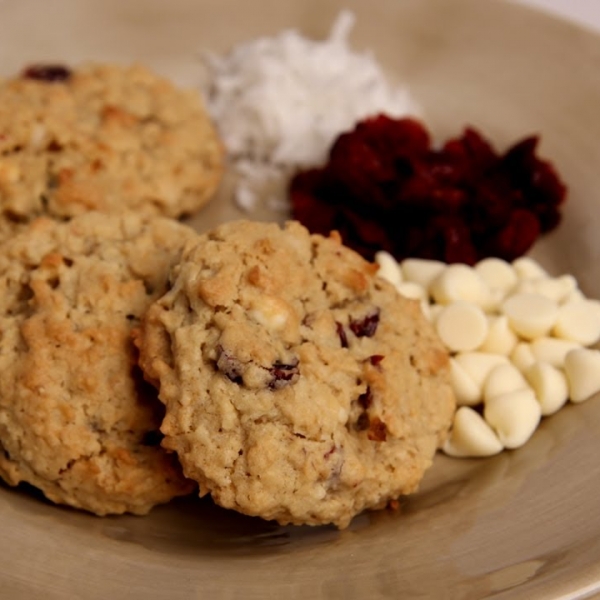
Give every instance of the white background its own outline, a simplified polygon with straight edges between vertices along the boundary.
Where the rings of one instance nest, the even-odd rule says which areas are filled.
[[[577,23],[582,24],[600,31],[600,0],[512,0],[515,2],[544,10],[564,18],[568,18]]]

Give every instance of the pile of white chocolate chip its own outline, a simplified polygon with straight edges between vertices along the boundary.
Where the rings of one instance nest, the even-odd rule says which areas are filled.
[[[375,260],[380,265],[379,275],[391,282],[401,294],[421,301],[423,311],[434,324],[441,339],[451,354],[451,378],[458,406],[449,438],[443,448],[446,454],[458,457],[488,456],[524,445],[537,428],[542,417],[553,414],[570,401],[576,403],[584,401],[600,391],[600,350],[590,348],[600,340],[600,301],[586,298],[572,275],[552,277],[532,258],[522,257],[511,263],[495,258],[485,259],[472,266],[419,259],[407,259],[399,263],[388,253],[378,252]]]

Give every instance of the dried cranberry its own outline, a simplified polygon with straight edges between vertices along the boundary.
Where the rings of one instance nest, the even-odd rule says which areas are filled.
[[[349,325],[352,332],[358,337],[372,337],[376,332],[380,319],[380,312],[378,308],[376,311],[367,315],[361,319],[350,319]]]
[[[366,410],[367,409],[371,406],[372,402],[372,395],[370,387],[367,387],[366,391],[358,397],[358,402],[361,407]]]
[[[385,249],[399,260],[411,256],[472,264],[485,256],[515,257],[529,248],[538,235],[556,227],[560,220],[560,208],[566,197],[566,189],[552,165],[536,156],[537,138],[531,137],[518,142],[501,156],[476,129],[466,128],[461,136],[449,140],[439,149],[432,149],[429,136],[423,125],[411,119],[392,119],[382,114],[359,122],[353,131],[342,134],[332,146],[329,163],[322,168],[298,174],[290,181],[292,216],[305,224],[311,231],[324,234],[336,228],[345,243],[370,260],[378,249]]]
[[[423,156],[428,152],[431,142],[429,133],[422,123],[414,119],[408,118],[395,119],[385,115],[381,114],[374,117],[368,118],[358,125],[356,129],[357,136],[362,139],[381,154],[390,156],[393,160],[404,159],[411,159],[415,156]]]
[[[477,179],[481,174],[486,172],[493,168],[498,159],[498,155],[489,143],[483,138],[479,132],[472,128],[467,127],[461,137],[449,140],[443,147],[442,154],[453,165],[457,172],[462,172],[464,180],[470,180]]]
[[[62,149],[62,145],[58,142],[55,140],[51,140],[53,141],[50,141],[47,147],[47,151],[50,152],[60,152]]]
[[[269,389],[279,389],[293,383],[298,379],[299,375],[298,361],[297,360],[290,364],[287,364],[276,362],[269,370],[272,376],[272,380],[269,384]]]
[[[336,321],[336,330],[342,347],[344,348],[348,348],[348,341],[346,333],[344,328],[342,324]]]
[[[324,459],[327,459],[335,453],[337,449],[335,445],[331,447],[323,456]]]
[[[368,431],[368,439],[372,441],[377,441],[379,442],[386,441],[387,437],[387,428],[386,424],[377,417],[370,420]]]
[[[511,181],[514,186],[522,190],[534,210],[533,211],[539,218],[542,233],[555,228],[560,220],[560,214],[557,209],[564,201],[566,197],[566,188],[560,179],[555,169],[549,162],[539,159],[535,154],[539,139],[535,137],[530,137],[513,146],[505,155],[502,160],[502,164],[511,177]]]
[[[341,169],[339,176],[343,179],[347,179],[351,186],[359,184],[359,176],[366,184],[393,179],[395,175],[392,163],[379,153],[358,135],[348,133],[339,136],[332,147],[330,154],[330,159],[333,171],[339,165]],[[356,169],[347,169],[353,165]]]
[[[72,73],[70,69],[62,65],[54,64],[35,64],[24,69],[21,76],[24,78],[52,83],[59,82],[65,82],[71,77]]]
[[[359,416],[356,422],[355,428],[359,431],[363,431],[369,429],[370,424],[370,420],[368,415],[366,412],[362,412]]]
[[[541,228],[538,218],[531,212],[525,209],[517,209],[511,215],[508,222],[489,242],[489,249],[490,253],[506,260],[511,261],[527,252],[541,232]]]
[[[432,229],[438,232],[439,237],[440,251],[439,253],[447,263],[458,263],[473,264],[477,259],[477,252],[473,244],[471,236],[471,231],[463,221],[454,217],[442,218],[433,221]]]
[[[231,381],[239,385],[243,383],[243,376],[242,378],[243,367],[242,363],[237,359],[227,352],[219,345],[218,351],[219,353],[216,364],[217,368]]]
[[[336,207],[320,201],[320,196],[326,196],[330,193],[326,191],[320,192],[315,192],[321,188],[323,176],[322,171],[314,169],[297,174],[294,178],[294,206],[295,218],[303,223],[310,231],[324,235],[328,235],[331,230],[335,228],[335,224],[338,213]]]
[[[369,357],[370,364],[374,366],[379,366],[380,364],[383,360],[385,358],[384,355],[373,355]]]

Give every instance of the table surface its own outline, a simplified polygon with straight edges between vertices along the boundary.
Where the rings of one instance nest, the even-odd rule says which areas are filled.
[[[600,31],[600,0],[512,0],[513,2],[537,8],[557,15],[566,18],[583,25]]]

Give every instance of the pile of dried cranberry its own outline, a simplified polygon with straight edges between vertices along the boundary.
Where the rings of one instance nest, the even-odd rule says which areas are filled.
[[[449,140],[441,149],[433,149],[429,133],[422,124],[412,119],[394,119],[380,115],[358,123],[353,131],[339,136],[331,149],[329,161],[325,167],[299,173],[291,181],[290,192],[293,216],[313,232],[326,234],[337,228],[345,243],[370,259],[380,249],[388,251],[399,260],[408,257],[419,257],[471,264],[484,257],[495,256],[511,260],[525,253],[540,234],[555,228],[561,218],[559,210],[567,191],[552,165],[535,155],[537,137],[526,138],[501,155],[474,129],[467,128],[461,138]]]

